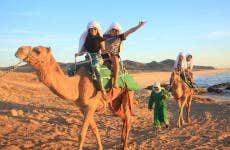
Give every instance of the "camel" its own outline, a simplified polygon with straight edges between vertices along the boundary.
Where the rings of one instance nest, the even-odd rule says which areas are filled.
[[[37,73],[39,80],[46,86],[55,94],[62,98],[73,102],[77,105],[84,116],[84,120],[79,138],[79,150],[83,149],[83,143],[84,143],[88,128],[90,126],[97,140],[98,149],[102,150],[103,148],[98,128],[95,121],[94,116],[95,112],[102,104],[103,99],[102,93],[95,88],[93,83],[87,72],[87,71],[84,67],[80,68],[75,76],[71,77],[65,75],[52,54],[51,49],[46,47],[40,46],[35,47],[27,46],[21,46],[15,54],[16,57],[32,65],[35,69]],[[113,88],[108,92],[110,93],[111,107],[115,110],[115,114],[121,118],[123,122],[122,134],[121,135],[122,140],[124,149],[128,149],[128,141],[129,133],[131,125],[131,102],[134,96],[134,92],[126,89],[117,88]]]
[[[179,107],[179,111],[177,125],[180,128],[183,124],[184,122],[183,117],[183,113],[184,105],[186,108],[187,116],[187,120],[188,124],[191,123],[190,113],[190,109],[193,95],[194,93],[194,89],[192,89],[182,80],[180,76],[180,72],[178,71],[174,71],[171,76],[171,86],[172,84],[171,92],[173,96],[177,101]]]

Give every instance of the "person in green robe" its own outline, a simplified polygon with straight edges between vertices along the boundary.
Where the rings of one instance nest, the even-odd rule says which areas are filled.
[[[163,123],[164,123],[167,129],[169,127],[169,123],[167,117],[167,108],[166,101],[169,97],[170,95],[168,91],[161,87],[160,83],[156,82],[153,85],[153,89],[150,98],[149,97],[148,109],[151,110],[153,109],[153,103],[155,103],[154,112],[154,125],[156,128],[160,128],[160,124]]]

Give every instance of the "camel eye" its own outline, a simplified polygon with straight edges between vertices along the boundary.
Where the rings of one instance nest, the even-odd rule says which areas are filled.
[[[35,52],[38,56],[40,53],[40,51],[38,49],[34,49],[33,52]]]

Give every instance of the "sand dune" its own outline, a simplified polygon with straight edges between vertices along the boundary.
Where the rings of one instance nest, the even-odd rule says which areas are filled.
[[[78,136],[81,126],[83,118],[78,108],[73,105],[73,103],[59,98],[53,94],[42,84],[37,80],[36,75],[29,73],[10,73],[4,78],[0,80],[0,149],[33,149],[37,150],[44,149],[77,149],[78,142]],[[177,106],[175,100],[170,100],[168,103],[169,114],[168,115],[171,125],[170,129],[165,129],[157,133],[153,130],[152,113],[147,110],[147,102],[150,91],[143,90],[136,94],[135,109],[135,114],[130,135],[130,149],[142,149],[146,150],[153,149],[229,149],[230,137],[230,130],[229,126],[230,120],[230,102],[203,101],[202,103],[198,102],[193,102],[191,110],[192,121],[192,125],[186,125],[179,130],[176,126]],[[115,117],[110,111],[104,114],[98,112],[96,116],[97,123],[101,134],[103,144],[105,149],[121,149],[120,134],[122,124],[119,118]],[[85,145],[85,149],[97,149],[96,141],[91,131],[89,129]],[[154,78],[164,78],[159,74],[155,72],[153,76],[142,74],[139,73],[140,79],[136,73],[135,79],[139,81],[144,82],[149,85],[151,82],[149,81],[150,77]],[[167,79],[169,73],[163,73]],[[149,76],[149,78],[144,77]]]

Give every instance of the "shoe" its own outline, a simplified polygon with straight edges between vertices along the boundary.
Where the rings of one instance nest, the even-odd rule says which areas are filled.
[[[166,124],[165,127],[168,128],[171,126],[168,124]]]

